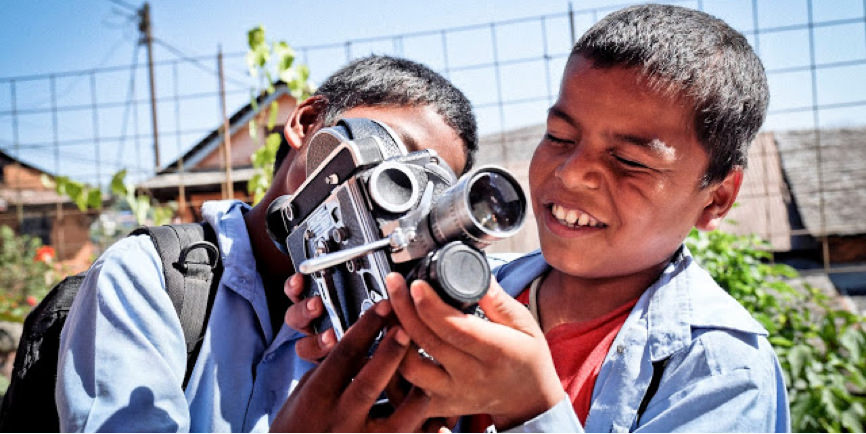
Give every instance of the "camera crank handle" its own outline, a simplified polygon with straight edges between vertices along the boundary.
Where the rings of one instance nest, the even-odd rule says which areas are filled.
[[[303,261],[299,266],[299,271],[303,274],[308,275],[340,264],[367,254],[370,252],[392,245],[392,239],[389,237],[363,245],[358,246],[314,257]]]

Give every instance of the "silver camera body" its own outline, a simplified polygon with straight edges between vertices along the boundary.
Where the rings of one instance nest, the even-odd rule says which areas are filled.
[[[467,312],[484,294],[489,285],[490,269],[481,249],[494,240],[513,235],[523,223],[526,207],[525,195],[512,176],[498,167],[481,167],[458,179],[433,150],[410,152],[386,124],[367,119],[343,119],[336,126],[319,130],[312,138],[307,148],[307,179],[294,194],[278,197],[268,208],[267,231],[280,250],[289,255],[296,271],[309,276],[308,291],[321,296],[328,315],[316,327],[318,332],[333,327],[338,338],[372,305],[388,296],[383,279],[391,271],[401,272],[409,281],[419,278],[429,281],[446,302]]]

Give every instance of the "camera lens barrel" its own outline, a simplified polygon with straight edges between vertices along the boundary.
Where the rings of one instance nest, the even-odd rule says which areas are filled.
[[[426,258],[419,277],[430,282],[444,301],[458,309],[465,310],[475,305],[485,294],[490,284],[490,268],[483,253],[460,241],[454,241],[442,247]]]
[[[461,178],[455,185],[446,190],[436,202],[430,214],[430,229],[438,244],[444,244],[452,240],[461,239],[481,249],[494,241],[512,236],[519,230],[525,219],[527,202],[523,191],[518,182],[506,170],[493,166],[486,166],[477,169]]]

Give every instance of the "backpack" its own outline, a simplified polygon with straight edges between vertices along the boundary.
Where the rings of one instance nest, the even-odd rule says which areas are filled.
[[[26,318],[15,360],[11,380],[0,409],[0,432],[59,432],[59,421],[54,395],[56,381],[60,335],[71,305],[87,272],[68,277],[53,287],[47,295]],[[187,366],[183,385],[185,389],[198,354],[222,270],[215,232],[206,222],[152,227],[140,227],[129,235],[146,234],[150,236],[162,261],[167,291],[183,328],[187,351]]]

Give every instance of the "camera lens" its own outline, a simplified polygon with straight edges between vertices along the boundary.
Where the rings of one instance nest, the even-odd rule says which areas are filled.
[[[418,200],[419,188],[412,172],[404,165],[385,162],[374,169],[368,182],[368,190],[374,202],[386,211],[393,213],[402,213],[412,208]]]
[[[430,260],[429,267],[429,275],[424,277],[429,279],[437,289],[441,298],[447,303],[462,310],[477,303],[487,291],[490,283],[490,270],[484,255],[480,252],[459,241],[454,241],[439,249]]]
[[[477,224],[492,232],[509,232],[521,223],[525,205],[522,197],[517,191],[515,185],[510,180],[495,172],[485,172],[478,175],[471,181],[470,190],[468,195],[469,205],[473,218]]]
[[[461,239],[478,248],[483,248],[491,242],[511,236],[518,231],[524,220],[526,205],[526,200],[522,189],[515,179],[503,169],[493,166],[481,167],[464,176],[437,199],[430,214],[430,227],[432,235],[440,245],[456,239]]]

